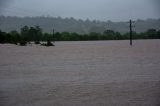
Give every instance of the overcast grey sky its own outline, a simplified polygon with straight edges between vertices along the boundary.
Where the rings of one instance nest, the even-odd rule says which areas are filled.
[[[55,17],[60,16],[64,18],[67,17],[73,17],[77,19],[88,19],[86,18],[93,20],[93,19],[105,21],[109,20],[116,21],[125,21],[131,19],[139,19],[156,18],[160,18],[160,11],[159,13],[160,7],[159,9],[160,4],[159,0],[0,0],[0,15],[13,16],[53,16]]]

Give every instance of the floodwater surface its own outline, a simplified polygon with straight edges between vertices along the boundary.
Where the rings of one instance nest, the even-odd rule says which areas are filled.
[[[46,47],[37,45],[27,46],[19,46],[8,44],[1,44],[0,47],[0,106],[159,106],[160,104],[160,40],[139,40],[133,41],[133,46],[129,46],[129,41],[98,41],[56,42],[54,47]]]

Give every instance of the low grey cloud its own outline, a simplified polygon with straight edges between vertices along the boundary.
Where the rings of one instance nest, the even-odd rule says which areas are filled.
[[[158,18],[160,17],[159,10],[159,5],[157,4],[160,4],[159,0],[6,0],[1,0],[2,4],[0,5],[6,5],[0,10],[3,10],[0,15],[20,16],[40,16],[44,15],[47,16],[47,15],[51,16],[72,17],[80,19],[85,19],[89,18],[90,19],[105,20],[122,21],[130,19],[141,19],[154,18]]]

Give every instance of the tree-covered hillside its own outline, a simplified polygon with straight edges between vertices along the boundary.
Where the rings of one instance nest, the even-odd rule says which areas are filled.
[[[0,16],[0,28],[2,31],[9,32],[13,30],[21,31],[19,30],[24,26],[40,26],[43,30],[44,32],[51,33],[53,28],[54,28],[56,32],[75,32],[80,34],[84,34],[92,32],[102,33],[106,30],[112,30],[116,32],[124,33],[128,32],[129,28],[128,29],[129,25],[126,19],[126,22],[116,22],[108,21],[104,22],[95,20],[91,21],[87,19],[87,20],[79,20],[72,18],[51,17],[12,17],[11,17]],[[134,31],[138,33],[147,31],[149,29],[155,29],[159,30],[160,28],[160,19],[148,19],[146,20],[136,20],[134,24],[135,24],[135,26]]]

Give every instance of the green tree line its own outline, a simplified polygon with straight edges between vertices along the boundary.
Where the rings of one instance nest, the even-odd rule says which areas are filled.
[[[13,43],[24,42],[28,42],[35,41],[33,42],[46,41],[85,41],[102,40],[125,40],[129,39],[129,33],[122,34],[118,32],[116,32],[112,30],[106,30],[102,33],[90,32],[92,33],[86,34],[71,33],[67,32],[57,32],[53,34],[49,33],[43,33],[42,29],[38,26],[31,27],[25,26],[23,28],[22,27],[20,32],[19,32],[15,30],[7,33],[0,30],[0,43]],[[160,30],[152,29],[148,29],[146,32],[140,33],[133,32],[133,39],[160,39]]]

